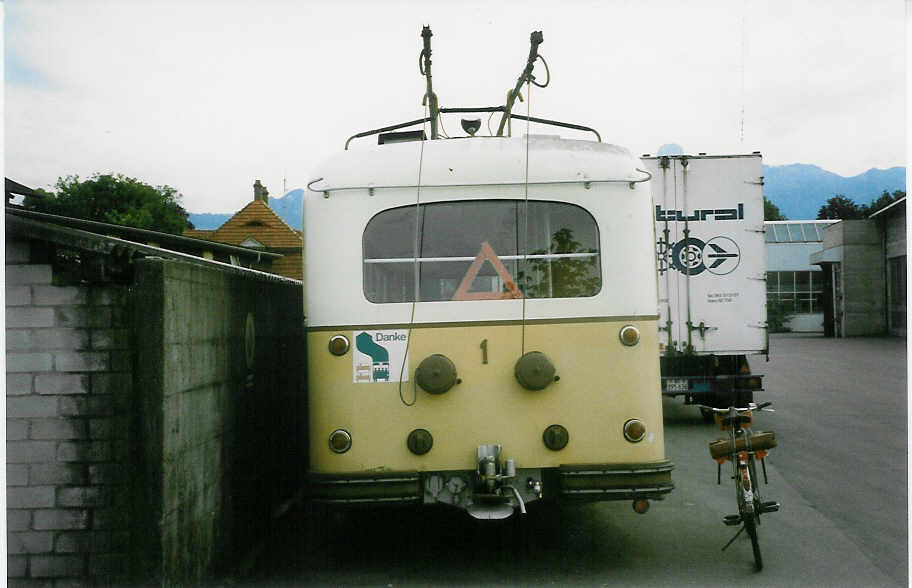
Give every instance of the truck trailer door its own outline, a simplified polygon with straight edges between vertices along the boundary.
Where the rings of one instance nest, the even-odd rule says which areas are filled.
[[[690,350],[699,354],[742,354],[766,352],[765,257],[763,226],[762,167],[760,154],[739,156],[676,156],[643,158],[648,170],[653,174],[652,185],[655,210],[657,266],[658,270],[661,342],[680,351]]]

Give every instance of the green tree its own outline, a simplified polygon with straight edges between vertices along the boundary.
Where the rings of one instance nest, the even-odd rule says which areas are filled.
[[[171,186],[152,186],[120,174],[96,174],[87,180],[81,180],[76,175],[58,179],[55,193],[41,191],[39,196],[25,198],[23,206],[31,210],[176,234],[180,234],[184,229],[193,228],[186,211],[180,206],[181,195]]]
[[[905,190],[896,190],[891,194],[885,189],[877,200],[872,200],[869,205],[864,205],[861,207],[864,213],[864,216],[868,216],[906,196]]]
[[[764,196],[763,198],[764,206],[764,221],[775,221],[788,220],[786,216],[782,214],[778,206]]]
[[[826,204],[819,209],[817,219],[836,219],[840,220],[859,219],[864,218],[865,214],[865,210],[857,205],[854,201],[843,195],[839,194],[828,199]]]

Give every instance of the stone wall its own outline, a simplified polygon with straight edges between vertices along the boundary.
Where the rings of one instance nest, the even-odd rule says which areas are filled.
[[[44,579],[101,576],[116,580],[128,572],[128,550],[130,543],[131,384],[130,337],[127,329],[128,301],[126,287],[114,285],[91,286],[68,283],[52,271],[48,251],[26,241],[6,239],[7,514],[7,565],[11,583],[24,578]]]
[[[151,543],[144,547],[145,573],[175,582],[199,582],[232,565],[226,558],[244,553],[255,539],[268,531],[273,509],[296,490],[304,467],[303,320],[300,284],[264,275],[240,274],[176,261],[142,260],[136,264],[135,331],[144,333],[137,350],[137,371],[144,388],[140,411],[142,426],[142,485],[149,495],[138,497],[138,504],[153,506],[141,517],[140,526]]]

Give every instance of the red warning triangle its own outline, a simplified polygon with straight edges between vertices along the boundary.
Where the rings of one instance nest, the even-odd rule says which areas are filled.
[[[478,254],[462,280],[452,298],[453,301],[476,300],[489,300],[523,298],[512,277],[491,247],[488,242],[483,242]],[[477,276],[486,258],[489,261],[508,289],[506,292],[468,292],[471,285]]]

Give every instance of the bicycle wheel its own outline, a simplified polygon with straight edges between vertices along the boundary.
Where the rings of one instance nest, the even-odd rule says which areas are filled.
[[[762,500],[760,496],[759,485],[759,480],[757,476],[755,461],[754,456],[750,454],[748,463],[751,485],[756,522],[758,526],[761,524],[760,517],[760,510],[759,510]]]
[[[756,571],[761,571],[763,567],[762,555],[760,550],[757,530],[756,525],[756,519],[754,513],[746,513],[747,516],[742,520],[751,540],[754,559],[755,563]]]
[[[755,482],[751,479],[752,469],[749,464],[745,466],[740,466],[736,481],[738,492],[738,503],[743,525],[749,536],[751,541],[756,570],[761,571],[763,566],[762,557],[759,545],[757,527],[759,502],[755,501],[754,488]]]

